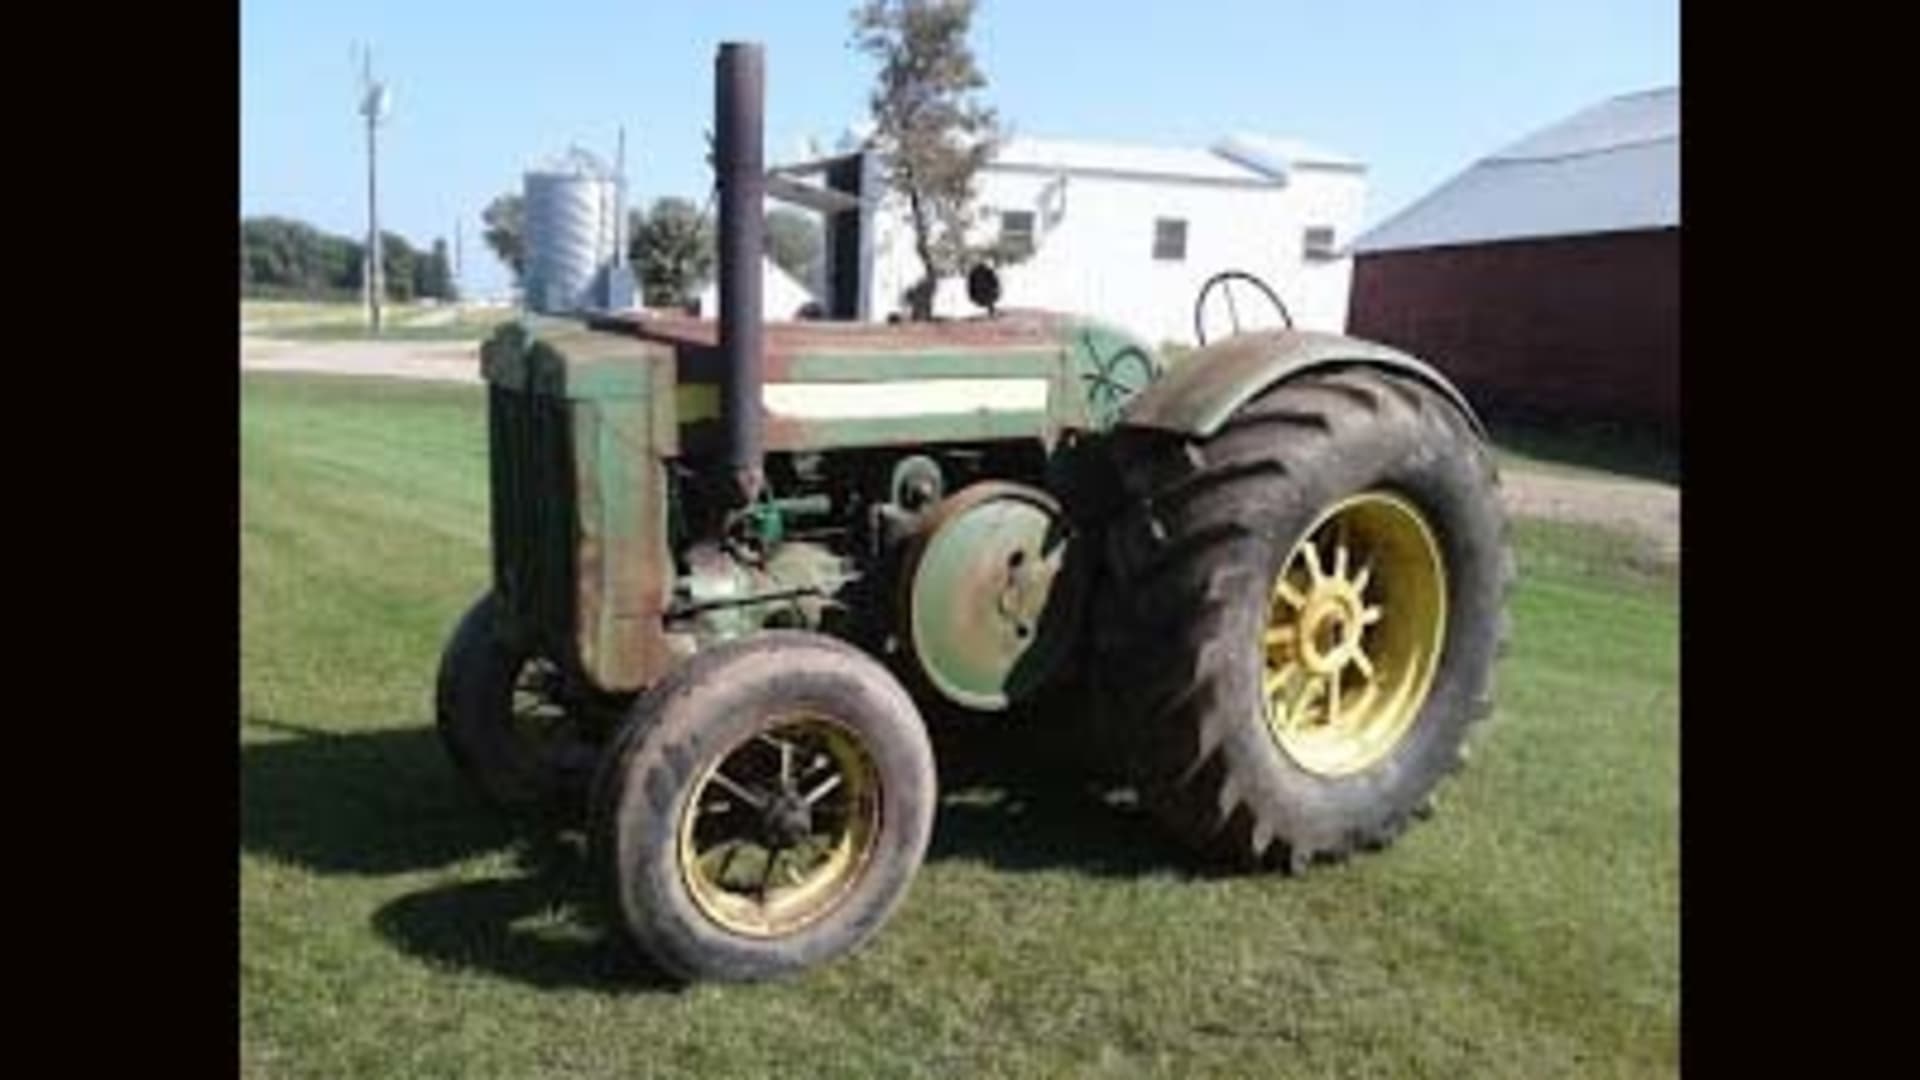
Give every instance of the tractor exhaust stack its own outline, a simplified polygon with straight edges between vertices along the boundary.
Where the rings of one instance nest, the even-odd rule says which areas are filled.
[[[765,180],[763,150],[764,90],[764,50],[758,43],[723,42],[716,58],[716,85],[714,166],[718,185],[719,219],[718,311],[724,436],[724,464],[730,470],[740,504],[751,504],[759,497],[764,481],[762,454],[762,365],[763,343],[762,274]]]

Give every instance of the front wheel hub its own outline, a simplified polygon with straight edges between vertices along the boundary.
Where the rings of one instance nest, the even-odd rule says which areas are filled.
[[[808,804],[796,795],[782,795],[775,799],[768,810],[765,825],[769,846],[773,848],[790,848],[796,846],[812,834],[812,817]]]
[[[680,868],[696,908],[713,923],[742,936],[766,938],[790,934],[818,920],[844,900],[874,854],[880,826],[880,775],[873,757],[854,730],[826,716],[802,714],[775,722],[713,760],[685,803],[679,831]]]

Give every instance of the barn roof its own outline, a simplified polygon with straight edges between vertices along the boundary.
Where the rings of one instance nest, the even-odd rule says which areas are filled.
[[[1357,254],[1530,238],[1565,236],[1679,226],[1679,91],[1677,86],[1614,97],[1522,139],[1481,160],[1356,240],[1352,250]]]

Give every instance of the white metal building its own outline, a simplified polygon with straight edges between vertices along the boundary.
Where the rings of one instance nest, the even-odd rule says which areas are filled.
[[[1205,148],[1165,148],[1016,137],[1007,142],[982,174],[977,190],[979,241],[1008,236],[1031,246],[1027,260],[1002,270],[1002,306],[1044,308],[1090,314],[1112,321],[1154,342],[1192,343],[1195,298],[1208,277],[1227,269],[1251,272],[1273,286],[1301,328],[1344,330],[1352,263],[1345,251],[1363,218],[1366,174],[1361,161],[1290,139],[1234,135]],[[863,200],[857,316],[879,320],[903,309],[902,294],[921,274],[902,198],[879,189],[874,155],[856,152],[859,189],[874,196]],[[935,302],[938,315],[972,314],[963,281],[947,280]],[[790,176],[848,171],[849,156],[782,168]],[[1271,324],[1274,316],[1243,297],[1240,307],[1248,323]]]

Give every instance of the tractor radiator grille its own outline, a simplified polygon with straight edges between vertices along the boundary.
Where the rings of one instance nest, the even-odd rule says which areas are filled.
[[[574,478],[570,450],[569,414],[566,400],[491,386],[489,392],[492,539],[495,587],[504,613],[517,631],[531,634],[536,645],[554,655],[562,655],[571,634],[573,607],[572,583],[576,530]]]

